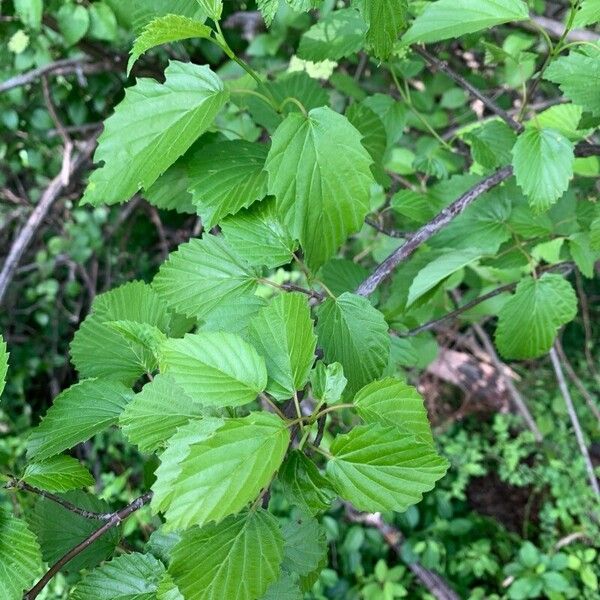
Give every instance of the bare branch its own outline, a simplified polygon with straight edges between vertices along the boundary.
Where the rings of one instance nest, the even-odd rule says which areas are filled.
[[[152,492],[147,492],[119,511],[114,513],[108,521],[79,544],[73,548],[55,563],[50,568],[38,582],[35,586],[25,593],[23,600],[34,600],[51,580],[63,567],[111,529],[119,524],[150,501],[152,497]]]
[[[542,16],[533,16],[531,20],[546,31],[550,36],[559,39],[563,36],[565,29],[564,23]],[[573,29],[566,35],[566,40],[570,42],[590,42],[594,43],[600,40],[600,34],[584,29]],[[537,31],[537,27],[528,21],[518,23],[519,26],[532,31]]]

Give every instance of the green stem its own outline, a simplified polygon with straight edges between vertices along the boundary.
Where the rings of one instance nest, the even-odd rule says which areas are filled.
[[[302,103],[298,99],[294,97],[286,97],[279,106],[278,111],[281,113],[285,105],[289,103],[293,103],[298,107],[305,117],[308,117],[308,113],[306,109]]]
[[[356,408],[354,404],[350,403],[335,405],[327,408],[316,414],[313,419],[316,421],[323,416],[329,413],[340,410],[350,408]]]

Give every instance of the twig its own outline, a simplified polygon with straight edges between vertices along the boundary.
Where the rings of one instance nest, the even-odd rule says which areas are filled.
[[[522,396],[517,389],[512,380],[506,373],[506,367],[500,359],[495,349],[494,345],[485,331],[478,323],[473,325],[474,331],[479,338],[491,360],[500,378],[502,378],[515,407],[529,428],[538,444],[543,441],[543,436],[538,427]]]
[[[60,196],[66,186],[63,181],[62,172],[53,179],[43,193],[40,200],[33,210],[24,226],[18,234],[11,247],[0,273],[0,305],[1,305],[18,264],[41,223],[54,203]],[[69,179],[88,161],[92,154],[96,143],[96,135],[88,140],[75,160],[70,162]]]
[[[523,131],[523,126],[518,122],[506,111],[499,106],[491,99],[485,95],[459,74],[452,69],[447,62],[436,58],[423,48],[419,46],[414,46],[413,50],[423,58],[433,68],[444,73],[470,94],[481,101],[491,111],[502,118],[511,128],[517,132]]]
[[[365,223],[379,232],[387,236],[394,238],[403,239],[409,239],[412,234],[393,229],[389,229],[379,223],[376,219],[372,219],[369,217],[365,218]]]
[[[590,316],[589,305],[588,299],[583,286],[583,282],[580,273],[576,269],[575,276],[576,287],[580,305],[585,337],[584,348],[584,353],[590,374],[600,383],[600,376],[597,371],[591,351],[593,346],[593,334]]]
[[[113,517],[114,513],[99,513],[83,509],[56,495],[46,491],[30,485],[23,481],[15,479],[11,479],[5,486],[6,489],[15,489],[32,493],[42,497],[58,504],[64,508],[78,515],[88,519],[102,520],[104,521],[109,520]]]
[[[559,39],[564,35],[565,27],[564,23],[559,21],[542,16],[533,16],[531,20],[546,31],[550,36]],[[600,38],[600,34],[584,29],[573,29],[567,33],[566,40],[570,42],[578,42],[582,41],[596,43]],[[538,31],[537,27],[528,21],[518,22],[519,26],[531,31]]]
[[[371,514],[358,512],[350,504],[345,504],[346,512],[346,518],[351,522],[360,524],[377,529],[381,534],[387,544],[395,553],[402,561],[401,545],[403,538],[402,533],[394,527],[384,522],[380,514],[376,513]],[[427,590],[438,600],[460,600],[460,598],[443,578],[436,573],[424,567],[417,562],[410,562],[406,564],[410,570]]]
[[[591,487],[597,499],[600,500],[600,488],[594,472],[594,467],[591,461],[582,430],[563,372],[562,367],[556,347],[554,345],[550,351],[550,357],[560,389],[562,395],[571,421],[573,426],[580,452],[583,458]]]
[[[109,520],[87,538],[68,552],[54,564],[50,568],[38,582],[35,586],[25,593],[23,600],[34,600],[41,592],[54,576],[69,562],[92,544],[108,531],[119,524],[150,501],[152,497],[152,492],[147,492],[135,500],[126,507],[113,514]]]

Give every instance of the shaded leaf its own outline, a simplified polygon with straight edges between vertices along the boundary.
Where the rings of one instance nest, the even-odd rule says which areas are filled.
[[[64,492],[75,489],[89,486],[94,484],[94,479],[88,470],[75,458],[64,455],[59,455],[40,462],[36,462],[28,464],[23,475],[22,480],[32,486],[51,492]]]

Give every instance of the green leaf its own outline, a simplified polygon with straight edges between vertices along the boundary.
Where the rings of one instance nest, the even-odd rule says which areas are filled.
[[[119,380],[127,384],[133,383],[155,360],[151,350],[126,338],[110,322],[120,321],[125,328],[125,322],[141,323],[156,327],[162,331],[168,331],[171,318],[168,313],[166,305],[150,286],[141,282],[131,282],[95,298],[90,312],[75,335],[70,348],[73,362],[81,377],[100,377]]]
[[[218,21],[221,16],[223,8],[223,0],[197,0],[198,3],[211,19]]]
[[[84,6],[71,4],[63,4],[56,14],[57,23],[67,45],[71,46],[75,44],[84,37],[89,28],[90,22],[89,14]]]
[[[254,143],[241,140],[230,140],[204,146],[190,156],[187,163],[190,171],[189,188],[193,202],[197,207],[206,229],[210,229],[229,214],[234,214],[260,200],[266,195],[267,176],[264,166],[268,151],[268,146],[261,143]]]
[[[266,25],[270,27],[276,14],[279,7],[279,0],[257,0],[257,5],[262,15]]]
[[[278,579],[283,555],[283,538],[276,518],[260,509],[246,514],[230,517],[218,525],[212,524],[186,532],[174,551],[173,560],[169,572],[186,600],[210,600],[217,599],[254,600],[262,596],[272,582]]]
[[[131,69],[140,56],[150,49],[157,46],[171,42],[194,38],[210,38],[212,32],[211,28],[196,20],[180,15],[171,14],[164,16],[155,18],[146,25],[142,33],[137,37],[131,51],[127,69],[128,76]]]
[[[196,19],[202,22],[206,19],[207,15],[196,0],[171,0],[167,3],[162,0],[128,0],[127,4],[120,0],[107,0],[120,20],[124,22],[135,31],[140,33],[145,25],[152,20],[158,17],[170,14],[176,14]]]
[[[363,388],[355,395],[354,402],[358,413],[366,423],[378,423],[388,426],[392,425],[407,435],[412,435],[429,444],[433,445],[433,440],[426,410],[421,396],[415,388],[398,379],[392,378],[387,378],[372,382]]]
[[[387,427],[376,424],[355,427],[349,434],[337,436],[331,446],[330,451],[333,457],[327,464],[327,474],[334,487],[341,497],[351,502],[357,509],[372,512],[391,510],[403,512],[410,506],[420,501],[423,493],[433,489],[435,482],[444,476],[448,466],[447,462],[435,453],[431,445],[419,441],[417,437],[401,435],[397,427]]]
[[[173,379],[166,375],[157,374],[152,382],[146,384],[140,393],[136,394],[120,416],[119,423],[129,441],[137,445],[142,452],[154,452],[165,443],[167,439],[176,433],[177,429],[191,420],[200,418],[204,412],[201,406],[186,395]]]
[[[132,553],[120,555],[96,569],[85,574],[82,579],[76,586],[70,597],[73,600],[156,600],[157,589],[165,570],[162,563],[149,554]]]
[[[581,232],[570,235],[569,242],[569,250],[573,259],[581,273],[589,279],[593,279],[594,275],[594,266],[599,257],[597,252],[594,251],[591,245],[590,234]]]
[[[301,577],[306,577],[321,570],[321,566],[327,554],[327,541],[324,530],[314,517],[303,515],[292,519],[281,528],[285,542],[283,564],[284,569]]]
[[[520,135],[513,149],[513,165],[516,181],[527,197],[531,206],[538,211],[546,210],[560,198],[568,188],[573,175],[574,155],[574,146],[572,142],[555,130],[530,128]]]
[[[412,44],[416,42],[431,43],[472,33],[508,22],[525,20],[529,18],[528,6],[521,0],[438,0],[427,4],[422,14],[417,17],[408,31],[402,39],[405,44]]]
[[[183,390],[192,399],[206,406],[239,406],[252,402],[267,386],[267,372],[264,360],[254,348],[237,335],[225,332],[201,332],[197,334],[186,334],[183,339],[170,339],[162,346],[161,371],[169,375]]]
[[[506,359],[527,359],[542,356],[550,350],[557,332],[560,327],[573,319],[577,311],[577,299],[574,291],[569,282],[560,275],[545,273],[539,279],[527,278],[522,280],[517,287],[514,295],[505,303],[498,316],[498,325],[494,339],[500,352]]]
[[[14,8],[17,15],[23,23],[23,24],[32,29],[39,30],[41,26],[43,11],[43,0],[14,0]]]
[[[393,52],[395,44],[401,31],[407,26],[408,0],[362,0],[365,19],[369,25],[367,40],[370,44],[376,57],[385,60],[389,58]]]
[[[260,600],[303,600],[304,594],[295,582],[294,578],[291,574],[283,572],[278,580],[271,584],[264,595]]]
[[[293,253],[297,249],[297,244],[277,216],[275,200],[271,198],[256,204],[249,209],[238,212],[235,216],[224,219],[220,224],[224,237],[231,247],[251,265],[255,267],[262,266],[273,268],[289,263],[292,259]]]
[[[40,548],[35,536],[29,529],[24,521],[14,517],[5,508],[0,508],[0,596],[5,600],[21,600],[24,592],[35,580],[41,571],[42,563]]]
[[[388,327],[382,314],[374,308],[366,298],[345,292],[335,300],[328,299],[317,309],[317,330],[319,346],[323,348],[325,361],[329,363],[336,362],[341,363],[348,381],[346,392],[352,394],[372,380],[380,376],[388,362],[390,350]]]
[[[90,27],[89,25],[89,36],[99,40],[108,41],[113,41],[117,38],[118,29],[116,17],[110,6],[104,2],[95,2],[89,6]]]
[[[291,450],[279,471],[278,478],[283,494],[290,505],[296,506],[306,513],[313,515],[328,509],[335,494],[326,478],[322,475],[314,463],[299,450]]]
[[[182,460],[179,474],[174,482],[175,492],[165,513],[167,524],[174,529],[185,529],[192,525],[202,525],[211,521],[219,521],[229,515],[238,513],[254,500],[269,483],[285,456],[290,440],[289,430],[282,419],[271,413],[252,413],[244,418],[229,419],[209,437],[191,445],[187,456]]]
[[[192,197],[188,190],[189,185],[188,176],[187,155],[184,155],[163,173],[148,189],[144,191],[143,196],[149,203],[158,208],[168,210],[174,210],[179,213],[190,214],[197,214],[196,208],[192,202]]]
[[[452,274],[481,258],[482,254],[481,250],[475,248],[470,250],[464,250],[448,251],[435,259],[421,270],[414,279],[410,287],[407,303],[407,307],[409,306]]]
[[[75,458],[64,455],[59,455],[40,462],[31,463],[27,465],[22,480],[32,486],[51,492],[65,492],[70,490],[89,486],[94,484],[94,479],[87,469]]]
[[[38,426],[32,431],[27,444],[28,457],[43,460],[70,448],[115,424],[126,405],[133,397],[133,392],[120,382],[95,379],[88,379],[72,386],[57,396],[52,405]]]
[[[8,370],[8,366],[9,352],[8,354],[6,343],[0,334],[0,397],[4,389],[6,381],[6,377]]]
[[[302,59],[316,62],[326,60],[337,60],[355,53],[361,49],[366,35],[367,27],[359,12],[351,7],[330,12],[303,34],[296,54]]]
[[[325,107],[311,110],[308,117],[295,113],[288,115],[275,133],[265,167],[269,174],[269,193],[276,196],[278,211],[291,233],[301,242],[309,267],[316,269],[333,255],[349,234],[359,230],[369,209],[370,189],[373,179],[370,171],[371,159],[361,143],[361,135],[343,116]]]
[[[313,322],[310,317],[310,309],[307,298],[299,293],[287,293],[275,297],[268,306],[261,310],[251,323],[249,340],[265,359],[269,381],[265,390],[279,401],[292,397],[297,390],[301,390],[307,383],[310,371],[315,360],[316,337],[313,331]]]
[[[314,398],[330,405],[339,402],[347,384],[347,380],[344,374],[342,364],[335,362],[326,366],[322,361],[319,361],[312,372],[311,377],[312,394]]]
[[[574,27],[579,28],[585,27],[600,22],[600,0],[583,0],[576,15],[574,23]]]
[[[235,303],[230,305],[226,304],[213,310],[203,321],[200,330],[203,331],[227,332],[234,333],[246,339],[249,327],[252,320],[258,313],[263,308],[267,305],[267,301],[262,297],[254,295],[239,298]]]
[[[504,121],[496,120],[492,120],[473,130],[465,135],[465,140],[470,144],[473,157],[475,161],[487,169],[491,169],[511,163],[512,157],[512,150],[517,138],[515,133]]]
[[[140,356],[140,363],[148,373],[152,372],[157,366],[160,347],[168,337],[156,326],[128,320],[119,320],[117,321],[106,321],[106,325],[119,333],[131,350]],[[141,347],[142,353],[137,352]]]
[[[56,503],[41,497],[36,503],[34,510],[29,519],[31,528],[37,536],[39,542],[42,549],[43,558],[46,563],[53,564],[70,550],[86,539],[101,526],[103,522],[78,515]],[[67,564],[62,570],[71,573],[76,573],[82,569],[94,567],[107,558],[112,555],[120,539],[120,527],[115,527],[109,530]],[[111,512],[109,505],[105,502],[81,491],[71,491],[61,496],[68,501],[84,510],[105,514]]]
[[[82,201],[95,205],[125,202],[141,188],[148,189],[192,144],[203,133],[209,128],[228,97],[222,82],[208,67],[171,61],[165,72],[166,81],[162,84],[150,79],[139,79],[136,85],[127,89],[124,100],[117,106],[113,115],[107,119],[94,158],[95,162],[104,162],[103,166],[92,173]]]
[[[212,311],[224,304],[231,304],[242,296],[253,294],[256,289],[258,273],[221,238],[211,235],[206,235],[201,239],[194,239],[180,246],[176,252],[170,254],[168,261],[163,264],[153,282],[153,287],[170,307],[190,317],[204,318]]]
[[[600,51],[592,51],[589,56],[580,52],[572,52],[567,56],[561,57],[553,61],[545,72],[545,78],[559,85],[562,92],[571,100],[596,116],[600,116]]]

